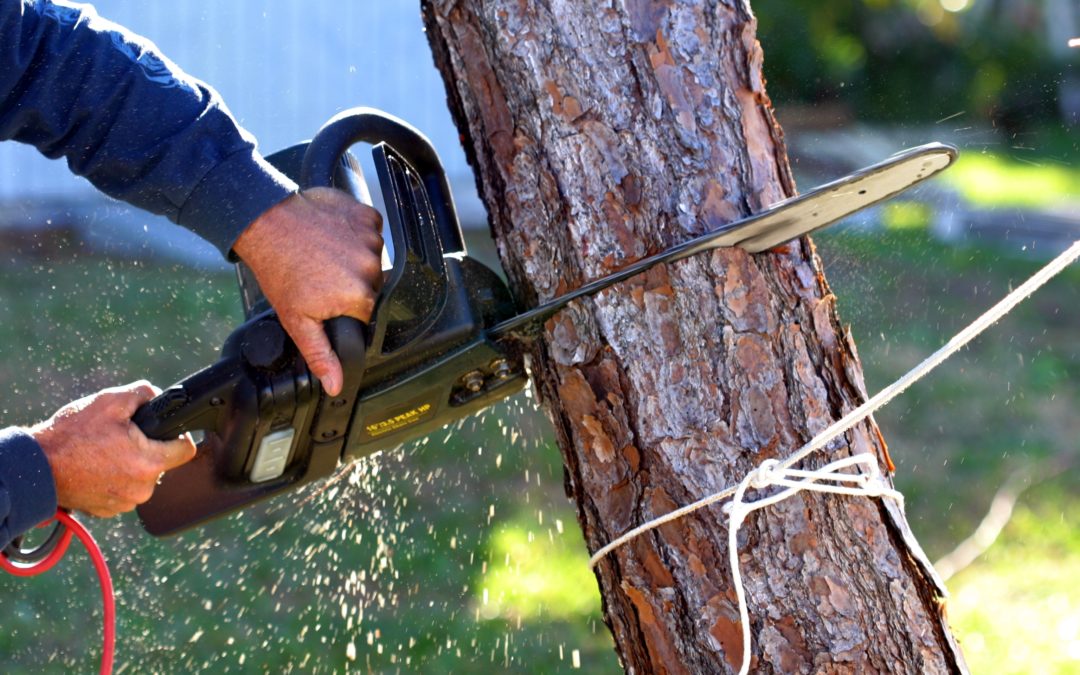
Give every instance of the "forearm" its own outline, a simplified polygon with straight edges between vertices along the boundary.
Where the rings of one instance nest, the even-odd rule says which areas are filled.
[[[47,519],[54,514],[57,507],[57,498],[52,473],[44,452],[31,435],[23,429],[10,428],[0,431],[0,548],[6,547],[12,539]]]
[[[107,194],[180,223],[227,252],[237,237],[257,216],[295,191],[295,184],[267,164],[256,151],[254,140],[240,129],[216,93],[169,62],[150,43],[96,16],[91,8],[78,9],[42,2],[0,1],[0,139],[12,139],[33,145],[49,158],[65,157],[71,169]]]

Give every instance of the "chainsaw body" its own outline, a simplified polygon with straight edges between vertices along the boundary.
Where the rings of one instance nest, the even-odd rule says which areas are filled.
[[[150,438],[169,439],[185,432],[202,432],[196,459],[165,474],[151,500],[137,509],[145,528],[154,535],[172,534],[331,473],[340,464],[427,434],[520,390],[527,380],[521,356],[488,336],[487,329],[516,315],[512,295],[498,275],[466,253],[452,198],[439,158],[425,137],[406,123],[371,109],[355,109],[336,116],[310,141],[284,150],[267,158],[304,187],[332,185],[368,202],[362,171],[348,150],[357,141],[371,144],[393,250],[392,263],[369,325],[344,317],[326,322],[327,333],[345,371],[342,394],[331,398],[322,389],[264,299],[252,274],[241,263],[238,272],[246,319],[226,340],[217,363],[176,383],[138,411],[133,420]]]

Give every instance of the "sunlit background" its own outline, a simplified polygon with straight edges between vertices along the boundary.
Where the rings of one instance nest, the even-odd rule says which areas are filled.
[[[574,513],[563,494],[561,465],[546,421],[526,394],[424,440],[344,468],[331,482],[171,540],[144,535],[134,517],[91,523],[113,567],[119,606],[118,672],[463,672],[614,672],[618,670]],[[906,371],[1080,234],[1080,50],[1066,46],[1080,31],[1080,8],[1071,0],[756,0],[768,82],[800,186],[805,189],[920,142],[947,141],[961,148],[960,163],[931,185],[814,238],[844,319],[851,324],[872,394]],[[952,553],[991,514],[969,560],[953,555],[948,614],[975,673],[1080,672],[1080,497],[1077,490],[1080,423],[1080,270],[1071,269],[877,417],[895,459],[913,527],[933,559]],[[63,168],[11,143],[0,145],[0,323],[3,345],[1,407],[4,424],[34,423],[68,401],[104,386],[146,377],[163,386],[209,363],[242,313],[231,273],[210,248],[169,225],[102,199]],[[177,2],[168,3],[97,2],[99,12],[148,36],[186,70],[212,83],[268,152],[308,137],[334,112],[353,105],[372,105],[407,119],[431,136],[446,163],[476,251],[491,260],[482,217],[414,3]],[[5,607],[0,653],[6,672],[87,672],[96,668],[100,603],[89,560],[75,547],[58,570],[35,580],[0,578]]]

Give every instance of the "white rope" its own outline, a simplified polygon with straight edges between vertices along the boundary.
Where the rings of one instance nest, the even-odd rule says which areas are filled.
[[[903,495],[886,484],[880,472],[876,457],[869,453],[862,453],[832,462],[814,471],[808,471],[785,468],[778,460],[772,459],[763,462],[739,483],[730,502],[723,507],[729,515],[728,536],[729,560],[739,608],[743,648],[740,675],[746,675],[751,661],[751,634],[748,605],[742,579],[737,546],[738,531],[747,516],[754,511],[787,499],[804,490],[843,495],[892,498],[903,505]],[[771,486],[783,486],[787,488],[775,494],[755,501],[745,501],[743,498],[747,489],[761,490]],[[841,473],[840,469],[863,465],[869,472],[855,474]],[[855,483],[853,487],[843,483]]]
[[[741,673],[745,673],[749,663],[750,645],[748,612],[738,564],[736,538],[738,528],[749,513],[787,498],[802,490],[807,490],[874,497],[885,496],[902,501],[902,495],[885,485],[874,457],[868,453],[845,458],[829,464],[816,471],[795,470],[790,468],[813,452],[822,448],[885,405],[954,354],[1080,257],[1080,239],[1023,283],[909,372],[818,434],[785,460],[767,459],[735,486],[710,495],[645,523],[625,533],[597,551],[588,562],[592,569],[612,551],[644,533],[734,495],[734,501],[724,508],[730,512],[729,535],[729,552],[736,591],[739,599],[743,636],[743,664]],[[789,489],[753,502],[745,502],[741,499],[748,488],[760,489],[771,485],[781,485]],[[870,469],[870,474],[842,474],[836,470],[860,464]],[[857,487],[847,487],[836,483],[858,481]],[[818,482],[823,480],[834,481],[829,486]]]

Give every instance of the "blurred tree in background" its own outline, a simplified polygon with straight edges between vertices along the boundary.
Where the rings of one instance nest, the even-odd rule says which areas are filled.
[[[853,119],[884,122],[933,121],[961,111],[1013,133],[1029,125],[1062,121],[1074,124],[1080,116],[1080,88],[1075,50],[1068,49],[1068,39],[1080,33],[1080,4],[1071,0],[757,0],[753,2],[766,55],[766,75],[779,111],[801,104],[813,107],[816,122],[837,124]]]

